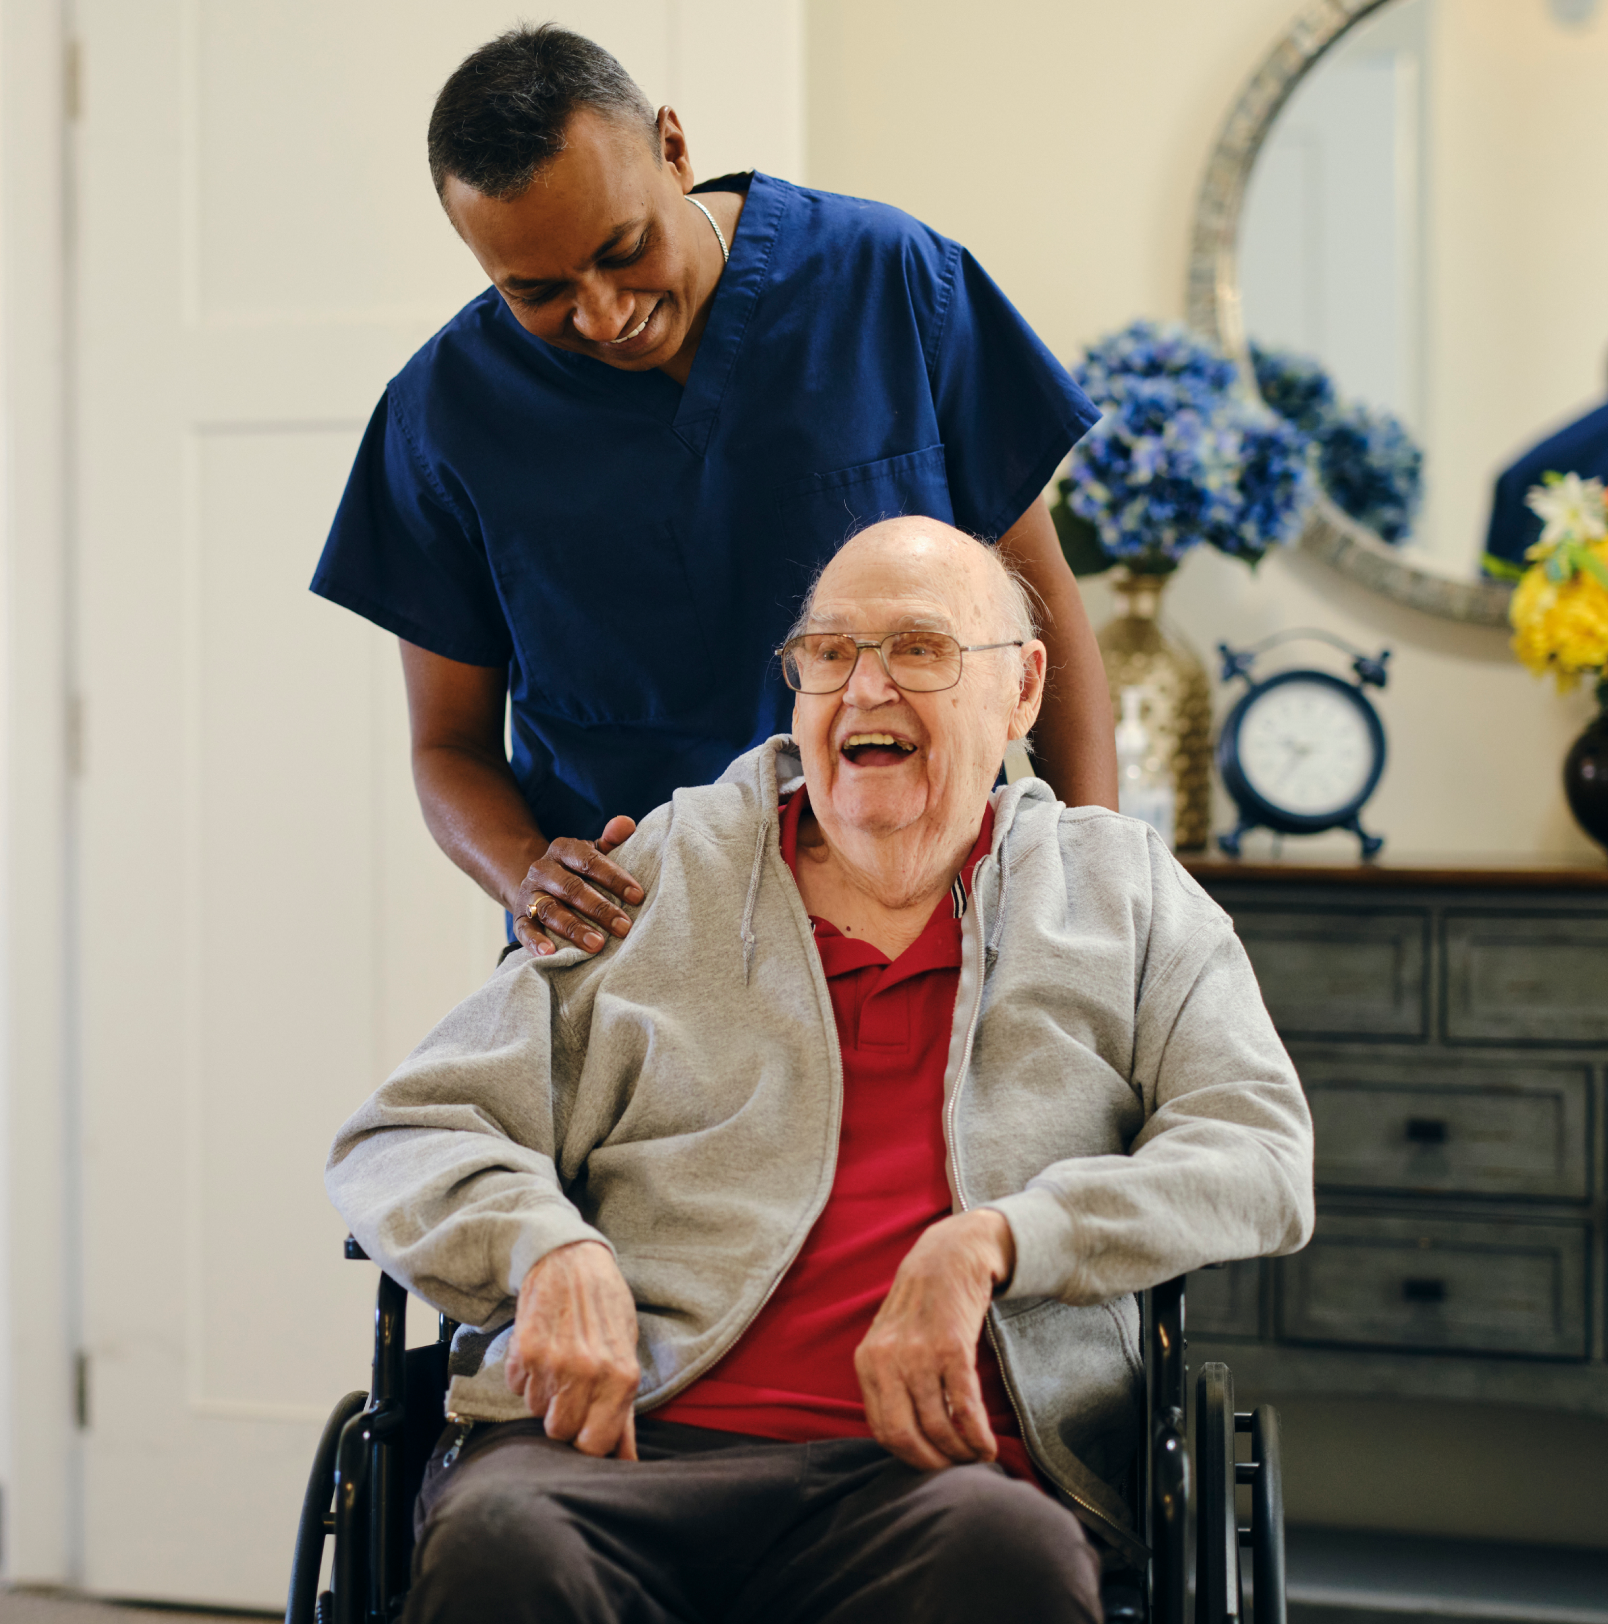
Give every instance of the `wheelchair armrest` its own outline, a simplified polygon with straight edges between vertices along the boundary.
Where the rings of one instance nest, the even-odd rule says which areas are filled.
[[[1157,1412],[1174,1409],[1187,1414],[1187,1381],[1185,1365],[1185,1277],[1181,1276],[1150,1288],[1145,1361],[1151,1375],[1153,1405]]]
[[[1165,1624],[1180,1624],[1185,1617],[1187,1582],[1187,1528],[1192,1489],[1187,1443],[1187,1384],[1184,1343],[1184,1276],[1153,1286],[1147,1294],[1145,1365],[1149,1389],[1150,1434],[1147,1443],[1143,1477],[1148,1505],[1144,1513],[1154,1557],[1153,1579],[1154,1617]]]
[[[368,1254],[352,1235],[348,1234],[344,1241],[343,1254],[347,1260],[367,1260]]]

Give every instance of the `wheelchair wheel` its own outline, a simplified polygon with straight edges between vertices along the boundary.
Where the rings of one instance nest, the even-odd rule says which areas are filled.
[[[1226,1364],[1209,1361],[1201,1368],[1196,1389],[1196,1453],[1198,1465],[1198,1505],[1196,1535],[1197,1618],[1200,1624],[1232,1624],[1240,1618],[1242,1609],[1238,1527],[1235,1500],[1235,1421],[1233,1377]]]
[[[368,1393],[356,1391],[347,1394],[335,1407],[324,1427],[310,1472],[297,1530],[285,1624],[324,1624],[327,1609],[317,1594],[325,1540],[331,1531],[336,1454],[344,1426],[367,1405]]]
[[[1242,1544],[1248,1534],[1252,1557],[1253,1596],[1255,1624],[1287,1624],[1284,1518],[1278,1416],[1274,1407],[1264,1404],[1235,1416],[1236,1431],[1251,1434],[1251,1461],[1235,1465],[1236,1481],[1251,1484],[1251,1521],[1248,1530],[1241,1530]]]
[[[1197,1382],[1197,1452],[1200,1481],[1197,1532],[1197,1618],[1201,1624],[1234,1624],[1244,1616],[1240,1547],[1250,1547],[1255,1624],[1287,1624],[1285,1548],[1279,1429],[1276,1409],[1264,1404],[1249,1412],[1236,1412],[1232,1373],[1225,1364],[1204,1364]],[[1237,1522],[1235,1485],[1248,1485],[1251,1493],[1251,1522],[1242,1528]],[[1240,1463],[1235,1460],[1235,1434],[1249,1433],[1252,1459]]]

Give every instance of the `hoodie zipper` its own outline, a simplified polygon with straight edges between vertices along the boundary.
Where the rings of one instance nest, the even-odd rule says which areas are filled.
[[[973,1210],[964,1189],[955,1127],[959,1102],[970,1061],[980,1010],[984,976],[984,950],[980,888],[974,871],[972,894],[963,925],[963,973],[968,948],[974,956],[975,977],[958,1065],[944,1107],[942,1123],[954,1194],[961,1212]],[[985,1317],[985,1328],[999,1368],[1002,1383],[1025,1447],[1033,1458],[1029,1431],[1002,1349],[996,1327],[992,1303]],[[1035,1457],[1036,1462],[1064,1496],[1103,1525],[1124,1534],[1112,1518],[1062,1483]]]
[[[473,1420],[463,1419],[451,1414],[448,1419],[459,1421],[459,1429],[453,1442],[443,1456],[442,1463],[443,1469],[450,1469],[456,1462],[465,1443],[476,1425]]]

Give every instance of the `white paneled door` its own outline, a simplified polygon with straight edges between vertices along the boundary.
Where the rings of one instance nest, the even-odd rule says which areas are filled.
[[[412,798],[395,644],[354,617],[311,597],[306,586],[362,427],[386,379],[481,283],[438,211],[424,167],[424,125],[435,88],[465,52],[514,20],[498,0],[84,0],[78,9],[79,110],[74,129],[76,666],[82,714],[76,929],[85,1390],[79,1578],[103,1594],[244,1605],[282,1606],[300,1489],[319,1426],[336,1396],[365,1382],[373,1270],[340,1260],[342,1226],[322,1195],[321,1164],[335,1127],[443,1012],[490,971],[502,918],[431,846]],[[678,102],[706,171],[752,164],[797,175],[801,147],[799,5],[597,0],[558,13],[620,53],[652,97]]]

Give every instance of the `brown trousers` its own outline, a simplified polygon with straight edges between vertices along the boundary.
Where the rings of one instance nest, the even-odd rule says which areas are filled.
[[[869,1439],[786,1445],[645,1418],[637,1424],[639,1463],[594,1459],[546,1438],[537,1420],[477,1426],[449,1466],[445,1436],[428,1469],[416,1512],[419,1537],[406,1624],[926,1624],[994,1624],[1003,1618],[1041,1624],[1099,1624],[1099,1560],[1075,1518],[1039,1490],[980,1464],[924,1474],[905,1466]]]

